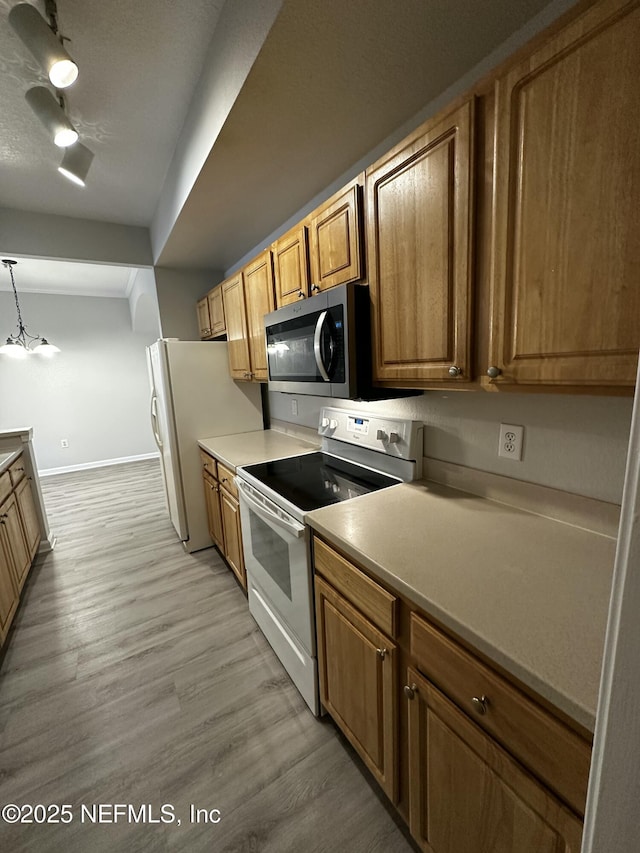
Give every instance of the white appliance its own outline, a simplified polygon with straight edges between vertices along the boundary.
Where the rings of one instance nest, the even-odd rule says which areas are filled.
[[[204,342],[161,339],[146,349],[151,386],[151,423],[154,437],[159,449],[168,510],[175,529],[186,550],[190,552],[211,546],[204,497],[198,439],[263,429],[261,393],[259,384],[233,382],[229,375],[228,351],[226,342]]]
[[[322,450],[238,468],[236,482],[238,487],[250,611],[313,713],[320,714],[318,690],[310,533],[306,521],[307,513],[320,507],[355,498],[373,491],[417,478],[421,475],[423,423],[408,420],[324,407],[321,413],[318,433],[322,436]]]

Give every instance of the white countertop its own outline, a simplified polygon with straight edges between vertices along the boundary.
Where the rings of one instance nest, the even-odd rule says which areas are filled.
[[[13,461],[17,458],[22,451],[22,449],[17,450],[9,452],[0,452],[0,473],[10,466]]]
[[[314,451],[318,449],[320,443],[314,444],[275,430],[264,430],[203,439],[198,439],[199,446],[225,464],[234,469],[239,466],[267,461]]]
[[[399,485],[314,511],[306,516],[310,525],[353,559],[579,723],[593,732],[615,548],[615,539],[433,483],[423,481]]]

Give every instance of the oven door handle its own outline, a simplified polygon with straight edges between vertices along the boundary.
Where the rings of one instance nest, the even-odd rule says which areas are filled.
[[[314,354],[317,367],[324,381],[329,382],[331,381],[322,358],[321,343],[322,330],[327,317],[328,311],[324,310],[319,316],[316,324],[314,336]]]
[[[253,491],[239,478],[235,478],[235,483],[239,491],[242,498],[247,504],[251,510],[264,519],[268,524],[282,528],[288,533],[295,538],[303,538],[306,528],[293,519],[285,519],[268,508]]]

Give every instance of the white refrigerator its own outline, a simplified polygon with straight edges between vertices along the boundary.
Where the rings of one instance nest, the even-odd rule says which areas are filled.
[[[190,552],[211,546],[204,495],[198,439],[263,429],[263,421],[260,385],[250,383],[237,383],[230,379],[227,342],[202,342],[161,339],[146,349],[151,386],[151,426],[159,450],[169,516],[186,550]]]

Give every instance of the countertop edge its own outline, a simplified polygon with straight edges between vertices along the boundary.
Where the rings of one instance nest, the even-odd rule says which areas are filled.
[[[531,690],[592,734],[595,728],[595,712],[577,703],[532,672],[524,667],[487,641],[428,598],[395,575],[387,568],[354,547],[351,543],[317,520],[308,517],[307,522],[312,529],[324,537],[342,552],[436,620],[442,625]]]
[[[20,448],[14,451],[6,451],[7,455],[5,459],[0,463],[0,474],[4,473],[11,465],[20,455],[24,449]],[[4,455],[4,453],[0,453],[0,457]]]

